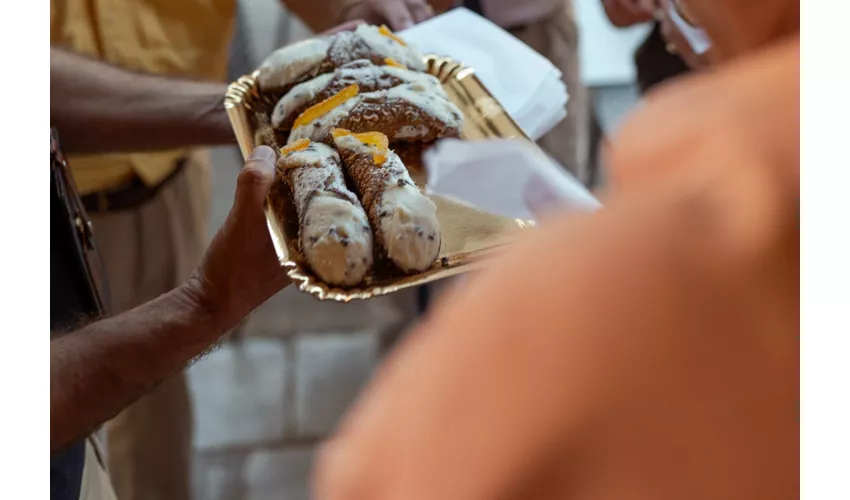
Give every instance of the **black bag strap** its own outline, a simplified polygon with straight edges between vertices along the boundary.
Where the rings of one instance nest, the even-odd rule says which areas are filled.
[[[51,127],[51,181],[55,204],[56,214],[51,213],[51,227],[55,224],[67,226],[65,231],[59,230],[58,233],[65,235],[70,242],[59,248],[62,253],[71,252],[71,256],[60,256],[60,261],[77,268],[72,270],[51,269],[51,273],[73,271],[79,280],[79,286],[73,286],[77,293],[82,292],[84,296],[80,298],[80,304],[85,310],[77,311],[77,315],[98,316],[109,312],[108,293],[104,265],[97,248],[92,222],[85,211],[65,156],[62,152],[56,130]]]
[[[481,0],[463,0],[462,5],[466,8],[475,13],[485,17],[482,9]]]

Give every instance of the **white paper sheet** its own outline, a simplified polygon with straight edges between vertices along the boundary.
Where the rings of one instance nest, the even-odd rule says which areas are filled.
[[[424,161],[428,174],[427,192],[451,198],[482,210],[506,217],[533,220],[550,211],[574,210],[579,211],[594,211],[601,207],[599,201],[577,180],[562,167],[535,146],[523,140],[464,141],[449,139],[439,142],[425,154]]]
[[[566,116],[567,89],[562,80],[560,71],[544,57],[504,30],[486,19],[464,8],[457,8],[399,33],[404,39],[415,45],[424,53],[432,53],[450,57],[474,69],[479,79],[528,135],[536,141]]]
[[[673,22],[688,42],[693,50],[697,55],[701,55],[707,52],[711,46],[710,40],[705,32],[701,29],[693,26],[683,19],[672,2],[668,2],[668,12]]]

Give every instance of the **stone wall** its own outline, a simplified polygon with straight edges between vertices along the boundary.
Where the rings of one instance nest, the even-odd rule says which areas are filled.
[[[415,313],[415,295],[408,293],[350,304],[323,303],[292,288],[276,296],[252,315],[234,336],[189,369],[190,384],[194,402],[195,428],[195,483],[196,499],[307,499],[310,467],[316,446],[333,431],[340,417],[370,377],[385,350],[384,346],[407,326]]]

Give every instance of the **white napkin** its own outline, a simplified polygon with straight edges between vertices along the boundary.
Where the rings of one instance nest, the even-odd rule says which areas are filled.
[[[693,26],[683,19],[673,2],[669,2],[667,8],[672,21],[680,31],[688,42],[695,54],[701,55],[707,52],[711,46],[711,42],[707,34],[701,29]]]
[[[574,177],[534,145],[524,140],[464,141],[446,138],[427,151],[424,157],[428,178],[426,189],[429,193],[444,196],[488,212],[506,217],[527,220],[535,220],[541,215],[550,211],[594,211],[601,207],[599,201]]]
[[[483,84],[504,107],[519,125],[532,139],[537,140],[556,125],[566,116],[567,90],[561,78],[561,72],[544,57],[504,30],[488,20],[464,8],[456,8],[399,33],[405,40],[417,46],[422,53],[430,53],[450,57],[474,69],[476,74]]]

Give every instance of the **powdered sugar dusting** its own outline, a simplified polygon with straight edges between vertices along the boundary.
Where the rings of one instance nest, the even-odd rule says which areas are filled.
[[[334,138],[334,142],[338,148],[348,149],[358,153],[369,154],[374,154],[374,148],[358,139],[352,135],[342,135]]]
[[[408,69],[392,67],[393,66],[382,66],[383,71],[405,83],[417,83],[426,87],[431,86],[435,92],[443,96],[448,97],[439,80],[435,77],[427,73],[412,71]]]
[[[303,166],[308,166],[319,167],[328,162],[333,162],[340,163],[340,158],[338,154],[335,150],[324,144],[320,143],[311,143],[307,148],[299,150],[292,151],[286,154],[278,161],[278,165],[282,168],[287,169],[297,168]]]
[[[431,75],[388,66],[376,65],[365,59],[361,59],[343,65],[336,69],[334,73],[321,75],[293,87],[276,105],[272,114],[272,125],[277,128],[291,126],[291,121],[295,119],[295,113],[301,111],[308,105],[312,105],[319,101],[319,96],[326,98],[348,86],[354,84],[359,86],[361,93],[365,93],[392,88],[397,85],[408,83],[416,83],[426,87],[431,87],[435,93],[448,99],[439,81]]]
[[[399,63],[409,68],[417,70],[423,70],[422,56],[417,49],[410,45],[402,45],[391,38],[383,35],[379,31],[379,27],[372,25],[363,24],[357,27],[355,34],[359,36],[372,50],[394,60]]]
[[[399,128],[395,135],[395,139],[404,140],[410,140],[422,137],[428,134],[428,130],[426,126],[422,125],[416,126],[403,126]]]
[[[360,101],[360,96],[356,96],[346,101],[326,114],[307,124],[294,128],[291,132],[287,143],[291,144],[296,141],[304,138],[308,138],[315,141],[320,141],[325,139],[341,120],[348,116],[351,111]]]
[[[383,234],[383,246],[389,258],[400,268],[406,271],[422,271],[427,269],[434,263],[438,256],[441,242],[439,221],[436,216],[436,207],[432,201],[420,193],[414,185],[392,186],[384,193],[379,210],[390,214],[381,219],[380,230]]]
[[[278,159],[278,165],[286,172],[293,194],[296,211],[299,217],[299,240],[301,248],[310,266],[323,281],[335,285],[352,285],[360,282],[371,267],[373,250],[372,234],[365,211],[356,196],[346,187],[338,153],[332,148],[322,143],[313,143],[305,149],[290,152]]]
[[[267,58],[260,67],[258,81],[262,89],[269,90],[283,88],[305,77],[327,58],[327,54],[331,44],[327,38],[312,38],[278,49]]]
[[[373,237],[363,207],[353,205],[326,193],[320,193],[311,198],[309,209],[309,222],[301,227],[300,243],[309,265],[322,280],[330,284],[348,286],[361,282],[373,264]]]
[[[272,126],[279,127],[282,121],[288,117],[291,113],[309,103],[315,99],[318,93],[325,89],[335,75],[331,74],[324,74],[302,83],[295,86],[278,102],[273,111],[272,116]]]
[[[459,128],[462,114],[458,108],[445,96],[445,92],[439,93],[435,93],[433,87],[416,83],[411,83],[395,87],[386,91],[386,96],[387,100],[398,99],[405,100],[441,121],[451,126]]]
[[[392,140],[403,139],[407,141],[434,139],[432,132],[448,129],[459,130],[462,119],[462,114],[459,109],[429,86],[412,83],[374,92],[359,94],[312,122],[295,128],[291,132],[288,140],[289,144],[303,138],[309,138],[315,141],[324,141],[334,127],[338,127],[342,121],[351,118],[345,127],[357,132],[375,130],[383,132]],[[412,125],[403,125],[393,130],[388,128],[387,116],[394,112],[403,114],[403,119]],[[416,115],[429,115],[440,124],[428,126],[428,122],[416,124],[423,120]],[[397,101],[406,101],[406,107],[401,112],[401,103]],[[365,130],[361,124],[375,125]]]
[[[356,189],[366,204],[373,204],[367,208],[377,241],[396,266],[405,271],[421,271],[429,268],[438,257],[441,241],[441,231],[434,203],[418,189],[398,155],[389,149],[385,162],[379,166],[373,162],[373,149],[353,136],[340,136],[333,139],[345,162],[350,175],[355,181]]]
[[[383,234],[380,240],[389,258],[400,268],[406,271],[422,271],[428,269],[438,257],[441,241],[441,229],[436,214],[436,206],[432,201],[421,193],[410,177],[408,171],[396,154],[390,150],[384,167],[389,173],[385,181],[385,189],[381,198],[378,213],[382,214],[378,230]]]

